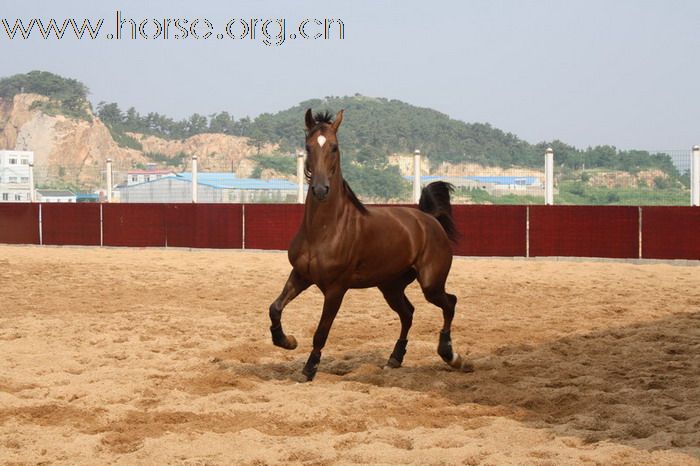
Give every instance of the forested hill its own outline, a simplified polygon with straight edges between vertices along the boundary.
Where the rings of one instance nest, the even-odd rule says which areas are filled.
[[[253,120],[247,117],[235,119],[230,112],[224,111],[207,116],[196,113],[180,121],[152,112],[142,115],[132,107],[123,112],[117,103],[99,102],[95,112],[108,127],[118,145],[139,149],[137,142],[126,133],[131,132],[157,136],[168,139],[184,139],[201,133],[219,133],[246,137],[260,149],[265,143],[280,144],[281,151],[292,152],[303,147],[304,113],[308,107],[316,111],[329,111],[334,114],[342,108],[346,111],[340,137],[345,162],[356,160],[367,168],[383,168],[387,155],[394,153],[410,153],[419,148],[435,165],[443,161],[477,163],[482,165],[507,167],[511,166],[542,167],[544,150],[548,145],[554,148],[558,165],[572,169],[584,167],[635,171],[651,168],[659,168],[672,175],[678,176],[669,156],[639,151],[620,151],[610,146],[600,146],[581,150],[559,141],[543,142],[533,145],[486,123],[465,123],[431,109],[417,107],[401,101],[357,95],[307,100],[291,108],[272,114],[262,114]],[[0,99],[10,99],[19,92],[32,92],[48,96],[51,100],[41,104],[42,111],[63,114],[72,118],[90,119],[87,85],[40,70],[0,79]]]
[[[290,150],[300,146],[301,130],[303,126],[302,116],[308,107],[316,112],[329,110],[333,114],[342,108],[346,111],[341,131],[340,138],[342,151],[361,162],[382,161],[386,155],[398,152],[413,152],[416,148],[428,155],[433,163],[444,161],[461,162],[466,161],[489,165],[541,165],[541,151],[515,136],[485,124],[476,123],[468,124],[431,109],[417,107],[400,101],[356,95],[351,97],[331,97],[304,101],[296,106],[275,114],[262,114],[253,123],[251,129],[254,139],[279,142],[283,148]]]
[[[279,143],[283,149],[291,151],[301,146],[303,124],[302,117],[307,108],[334,113],[341,109],[346,110],[340,137],[343,154],[367,165],[381,165],[389,154],[398,152],[411,153],[417,148],[427,155],[434,166],[444,161],[455,163],[469,162],[489,166],[509,167],[514,166],[542,168],[544,150],[549,146],[554,148],[558,164],[571,169],[579,169],[584,166],[591,168],[606,168],[633,172],[650,168],[659,168],[672,175],[678,175],[669,156],[662,154],[651,154],[641,150],[620,151],[611,146],[599,146],[581,150],[558,140],[531,144],[486,123],[465,123],[431,109],[417,107],[397,100],[356,95],[351,97],[331,97],[309,100],[275,114],[262,114],[251,123],[247,135],[255,141]]]

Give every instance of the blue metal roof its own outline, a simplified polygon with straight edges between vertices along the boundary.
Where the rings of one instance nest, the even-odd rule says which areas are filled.
[[[266,180],[247,178],[237,178],[234,173],[226,172],[198,172],[197,177],[198,184],[208,186],[217,189],[261,190],[296,190],[298,185],[287,180],[279,179],[274,179]],[[135,186],[152,183],[166,182],[168,180],[175,180],[183,182],[192,182],[192,173],[187,172],[178,173],[173,176],[167,176],[154,180],[123,187],[119,189],[127,189]]]
[[[514,176],[474,176],[467,178],[483,183],[491,183],[503,185],[531,185],[535,184],[539,181],[536,177]]]
[[[527,186],[536,185],[540,182],[537,177],[527,176],[517,177],[519,176],[455,176],[447,175],[443,176],[437,175],[430,175],[428,176],[421,176],[421,182],[428,182],[442,180],[459,179],[475,181],[481,183],[490,183],[500,185],[523,185]],[[413,181],[413,176],[405,176],[404,178],[410,181]]]

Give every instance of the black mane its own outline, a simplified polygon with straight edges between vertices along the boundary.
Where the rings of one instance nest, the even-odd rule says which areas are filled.
[[[343,186],[346,194],[351,202],[358,210],[362,214],[367,214],[369,213],[367,209],[363,203],[359,199],[353,191],[349,185],[346,180],[343,179]]]
[[[347,181],[343,178],[342,188],[345,194],[351,202],[358,210],[361,214],[367,214],[368,212],[366,206],[362,203],[354,192],[349,185]],[[310,185],[312,175],[306,164],[304,168],[304,174],[308,185]]]
[[[326,112],[317,112],[314,116],[314,118],[317,124],[325,123],[327,124],[331,124],[333,120],[333,114],[328,111],[324,111]]]
[[[317,112],[314,116],[315,125],[311,128],[306,131],[307,135],[313,134],[317,130],[324,124],[328,125],[332,124],[333,120],[333,115],[328,110],[323,112]]]

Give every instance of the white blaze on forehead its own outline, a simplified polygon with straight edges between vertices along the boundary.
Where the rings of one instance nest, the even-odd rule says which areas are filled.
[[[326,141],[326,139],[323,135],[319,135],[321,136],[318,136],[317,141],[320,147],[323,147]]]

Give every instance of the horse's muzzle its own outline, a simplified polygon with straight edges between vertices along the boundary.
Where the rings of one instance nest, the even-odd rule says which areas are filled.
[[[314,197],[315,198],[320,201],[324,201],[328,197],[330,189],[331,188],[327,185],[312,185],[311,187],[312,193]]]

